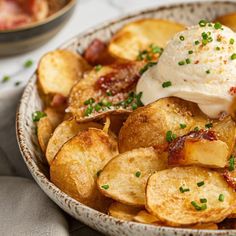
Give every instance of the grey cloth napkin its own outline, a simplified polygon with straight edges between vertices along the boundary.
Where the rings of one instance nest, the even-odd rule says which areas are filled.
[[[52,202],[48,198],[32,180],[15,177],[0,177],[0,236],[65,236],[69,235],[68,228],[66,220],[61,212],[57,206]]]

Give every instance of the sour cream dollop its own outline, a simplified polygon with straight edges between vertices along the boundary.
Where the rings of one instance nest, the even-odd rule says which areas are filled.
[[[181,98],[198,104],[199,108],[207,115],[212,118],[217,118],[221,112],[228,112],[230,106],[233,100],[233,96],[236,92],[236,34],[230,29],[219,24],[207,23],[203,26],[198,25],[189,28],[184,31],[177,34],[174,37],[168,44],[160,58],[158,64],[154,66],[144,73],[138,83],[137,88],[137,92],[143,92],[142,102],[146,105],[161,98],[173,96]]]

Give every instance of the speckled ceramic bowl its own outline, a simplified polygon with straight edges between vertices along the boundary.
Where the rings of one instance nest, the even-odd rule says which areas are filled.
[[[44,44],[48,41],[59,32],[68,20],[72,14],[77,0],[68,0],[68,2],[62,9],[50,16],[44,20],[30,24],[27,26],[18,29],[10,30],[0,31],[0,56],[6,56],[18,54],[30,51]]]
[[[35,126],[30,116],[33,112],[42,108],[42,102],[39,97],[36,86],[36,75],[34,75],[27,86],[23,94],[17,116],[17,133],[19,145],[24,159],[35,180],[47,195],[57,204],[69,214],[93,228],[103,233],[115,236],[126,235],[145,236],[152,236],[156,235],[167,236],[179,235],[184,236],[209,235],[213,236],[218,235],[236,235],[236,230],[222,230],[218,231],[210,230],[200,230],[184,229],[165,227],[159,227],[132,222],[122,221],[96,211],[84,205],[73,199],[64,193],[48,180],[49,173],[48,168],[45,164],[44,157],[39,147],[35,133]],[[199,20],[206,17],[210,20],[214,19],[216,16],[225,14],[231,12],[236,11],[236,2],[203,2],[201,3],[181,4],[166,6],[141,12],[118,19],[107,23],[101,26],[92,29],[74,38],[62,46],[62,48],[69,48],[75,51],[82,52],[94,38],[99,38],[103,40],[109,40],[118,29],[128,22],[142,18],[147,18],[151,17],[158,18],[165,18],[189,25],[197,24]]]

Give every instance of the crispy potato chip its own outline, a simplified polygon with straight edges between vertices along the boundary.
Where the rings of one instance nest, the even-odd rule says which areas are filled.
[[[152,44],[162,48],[166,46],[167,42],[178,32],[184,30],[184,26],[180,24],[166,20],[156,19],[143,19],[133,22],[129,23],[126,25],[119,31],[115,34],[109,45],[109,50],[112,55],[116,57],[125,59],[130,60],[136,60],[138,55],[140,51],[146,50]]]
[[[136,106],[142,105],[140,101],[140,97],[138,97],[134,94],[129,92],[133,91],[136,84],[139,78],[140,63],[136,62],[122,62],[122,63],[110,65],[111,66],[103,66],[98,70],[96,68],[89,73],[73,87],[69,97],[69,107],[67,111],[72,113],[75,116],[76,120],[80,122],[94,119],[95,117],[100,118],[105,116],[110,113],[116,113],[121,114],[126,113],[130,113],[133,109],[134,103]]]
[[[51,107],[47,107],[44,111],[47,115],[48,119],[49,119],[54,130],[61,122],[62,122],[64,118],[64,114]]]
[[[88,128],[90,129],[81,132],[66,143],[63,146],[57,154],[50,167],[50,173],[51,181],[63,191],[80,202],[98,210],[102,211],[106,210],[107,205],[109,202],[97,189],[96,184],[97,174],[107,163],[113,157],[118,154],[116,141],[101,130],[93,128]]]
[[[43,152],[45,152],[48,144],[48,142],[53,132],[53,127],[48,117],[42,117],[37,124],[37,133],[39,144]]]
[[[141,210],[133,219],[135,219],[133,220],[140,223],[149,224],[160,224],[162,223],[156,216],[152,215],[145,210]]]
[[[231,14],[224,15],[219,17],[214,20],[215,22],[219,22],[224,25],[230,28],[234,31],[236,32],[236,13],[229,13]]]
[[[141,207],[145,205],[145,188],[147,180],[150,175],[156,171],[165,169],[167,166],[167,160],[166,156],[162,156],[159,154],[152,148],[142,148],[130,151],[119,155],[112,159],[104,168],[101,172],[99,176],[97,181],[99,190],[106,196],[124,204]]]
[[[134,217],[137,215],[140,210],[140,208],[138,208],[126,205],[123,204],[118,202],[115,202],[111,204],[108,210],[108,214],[111,216],[122,220],[133,221]]]
[[[211,230],[217,230],[218,228],[217,224],[213,223],[207,223],[203,224],[198,224],[188,227],[189,228],[196,229]]]
[[[178,98],[164,98],[144,107],[138,109],[131,114],[126,121],[121,129],[119,136],[119,148],[120,152],[123,152],[137,148],[142,147],[156,146],[160,151],[164,151],[168,147],[167,137],[165,136],[176,137],[182,136],[197,128],[198,129],[206,129],[206,125],[213,124],[211,130],[215,131],[219,139],[227,144],[229,148],[229,153],[231,153],[235,144],[236,124],[229,116],[220,121],[216,120],[209,120],[209,118],[202,113],[196,104],[182,100]],[[184,128],[180,125],[184,125]]]
[[[48,143],[48,145],[46,151],[46,157],[49,164],[50,165],[57,153],[64,144],[65,143],[80,132],[80,131],[85,130],[89,128],[95,128],[102,129],[102,125],[99,124],[94,122],[82,123],[77,123],[74,119],[70,119],[61,123],[55,130],[53,134]]]
[[[236,205],[236,194],[233,189],[229,187],[222,176],[218,173],[211,170],[192,166],[194,167],[178,167],[157,172],[150,177],[147,184],[146,193],[146,206],[149,212],[159,218],[168,225],[173,226],[182,226],[200,223],[217,223],[225,219],[229,215],[231,214]]]
[[[40,62],[38,68],[38,80],[39,86],[43,93],[47,95],[50,94],[54,95],[55,94],[60,94],[66,97],[68,96],[71,89],[75,82],[79,80],[82,76],[84,72],[90,69],[90,67],[84,59],[79,55],[69,51],[63,50],[57,50],[50,52],[43,57]]]

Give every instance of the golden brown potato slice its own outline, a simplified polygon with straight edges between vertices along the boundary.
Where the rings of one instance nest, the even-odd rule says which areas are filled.
[[[229,152],[231,153],[235,143],[236,126],[234,121],[229,116],[220,121],[211,121],[202,113],[196,104],[182,100],[178,98],[164,98],[144,107],[138,109],[131,114],[126,121],[121,129],[119,136],[119,148],[120,152],[123,152],[137,148],[142,147],[156,146],[161,151],[165,151],[168,145],[168,140],[171,141],[177,137],[182,136],[193,130],[200,129],[206,129],[206,126],[215,131],[219,139],[227,144],[229,148]]]
[[[149,224],[160,224],[162,223],[156,216],[152,215],[145,210],[141,210],[133,219],[135,219],[133,220],[140,223]]]
[[[48,117],[42,117],[37,124],[37,132],[39,144],[43,152],[45,152],[48,144],[48,142],[53,132],[53,127]]]
[[[90,69],[90,67],[84,59],[80,56],[70,51],[64,50],[57,50],[50,52],[43,57],[40,62],[38,68],[38,81],[40,88],[44,94],[49,95],[59,94],[67,97],[72,87],[75,83],[77,81],[81,78],[84,72]]]
[[[217,230],[218,228],[217,224],[213,223],[207,223],[203,224],[198,224],[188,227],[189,228],[196,229],[211,230]]]
[[[55,109],[51,107],[47,107],[44,111],[46,113],[49,120],[50,121],[53,128],[54,129],[63,121],[64,117],[64,113],[60,112]]]
[[[167,167],[167,160],[166,156],[158,154],[153,148],[142,148],[134,150],[119,155],[112,159],[104,168],[100,174],[97,181],[98,187],[102,194],[124,204],[140,207],[145,206],[145,188],[147,180],[150,175],[156,171],[164,169]]]
[[[210,130],[201,130],[197,131],[192,131],[188,134],[177,138],[170,142],[168,150],[168,165],[199,165],[207,167],[218,168],[223,168],[227,165],[228,161],[229,151],[228,145],[223,141],[219,140],[215,132]]]
[[[108,210],[108,214],[111,216],[122,220],[133,221],[134,217],[137,215],[140,210],[140,208],[138,208],[126,205],[123,204],[118,202],[115,202],[111,204]]]
[[[200,223],[217,223],[221,221],[231,214],[236,205],[236,194],[233,189],[229,187],[223,177],[217,172],[208,169],[192,166],[194,167],[178,167],[157,172],[150,177],[147,184],[146,193],[146,206],[149,212],[159,218],[168,225],[173,226],[182,226]]]
[[[51,164],[50,173],[51,181],[58,187],[67,194],[80,202],[98,210],[103,211],[106,209],[108,202],[104,196],[97,190],[96,181],[98,172],[104,167],[111,158],[118,154],[116,141],[101,130],[93,128],[88,128],[90,129],[81,132],[66,143],[62,147]]]
[[[141,51],[148,49],[151,44],[155,45],[162,48],[166,46],[167,42],[178,32],[184,30],[184,26],[180,24],[166,20],[156,19],[144,19],[129,23],[122,28],[114,36],[109,45],[109,50],[112,55],[116,57],[131,60],[136,60],[139,53]]]
[[[103,117],[111,113],[129,113],[133,110],[142,105],[141,100],[140,102],[141,94],[137,95],[134,93],[129,93],[134,90],[134,88],[139,78],[140,63],[134,62],[122,62],[122,63],[110,65],[111,66],[103,66],[98,70],[96,67],[74,86],[70,94],[69,99],[69,107],[67,111],[72,113],[79,122],[93,119],[96,117]]]
[[[231,14],[224,15],[219,17],[214,20],[215,22],[219,22],[224,25],[230,28],[234,31],[236,32],[236,13],[229,13]]]
[[[89,128],[95,128],[102,129],[102,125],[99,124],[94,122],[82,123],[78,123],[73,119],[68,119],[70,120],[63,121],[55,130],[53,134],[48,143],[48,145],[46,151],[46,157],[49,164],[50,165],[57,153],[64,144],[65,143],[80,132],[80,131],[85,130]]]

